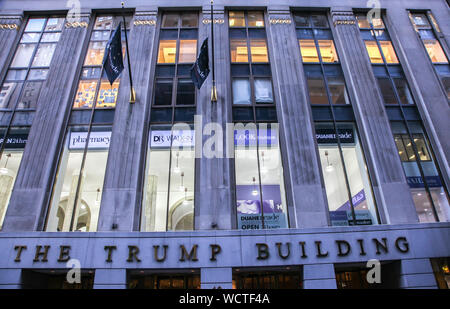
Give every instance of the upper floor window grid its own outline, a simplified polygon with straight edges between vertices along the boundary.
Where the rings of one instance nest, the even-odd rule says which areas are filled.
[[[157,64],[155,74],[154,94],[151,117],[151,123],[192,122],[196,109],[196,91],[190,75],[190,69],[196,60],[198,44],[198,22],[199,16],[197,11],[190,12],[169,12],[163,13],[160,32],[158,50]]]
[[[98,16],[95,20],[89,43],[87,52],[85,56],[81,75],[73,105],[73,109],[90,109],[95,105],[95,109],[115,109],[120,82],[120,77],[111,85],[107,78],[103,68],[103,61],[106,45],[112,34],[121,21],[122,23],[121,29],[122,49],[123,58],[126,50],[123,20],[123,16]],[[129,31],[131,16],[126,16],[127,31]]]
[[[332,33],[329,26],[328,19],[326,14],[293,13],[297,36],[301,52],[302,60],[305,63],[339,63],[339,58],[336,51],[333,39]]]
[[[371,22],[367,17],[367,14],[357,14],[356,16],[360,30],[361,35],[363,39],[370,59],[372,64],[399,64],[398,59],[387,30],[383,21],[381,18],[373,18]]]
[[[35,109],[42,86],[47,77],[51,61],[62,32],[65,18],[56,16],[54,17],[35,17],[29,18],[16,50],[5,79],[0,91],[0,109]]]

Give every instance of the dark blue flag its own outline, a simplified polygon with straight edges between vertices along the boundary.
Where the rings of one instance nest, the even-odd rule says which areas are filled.
[[[109,81],[110,81],[111,86],[117,78],[120,75],[124,68],[123,59],[121,37],[121,23],[119,23],[118,27],[113,33],[110,39],[107,43],[105,50],[103,62],[103,66]]]
[[[208,38],[206,38],[203,43],[201,47],[199,55],[195,63],[191,69],[191,77],[194,84],[199,90],[206,79],[210,71],[209,67],[208,44]]]

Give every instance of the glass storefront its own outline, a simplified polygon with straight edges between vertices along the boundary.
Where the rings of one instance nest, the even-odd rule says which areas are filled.
[[[406,177],[414,202],[420,222],[436,222],[437,217],[441,221],[450,221],[450,209],[447,194],[442,183],[437,167],[434,161],[429,142],[419,122],[408,122],[416,147],[429,191],[428,193],[420,172],[418,164],[409,135],[403,122],[391,122],[391,125],[398,151]],[[430,199],[431,194],[432,202]]]
[[[200,289],[200,278],[199,274],[192,270],[191,273],[185,274],[180,273],[176,274],[166,273],[168,274],[145,274],[145,271],[136,271],[128,275],[128,289]]]
[[[147,158],[147,165],[144,190],[144,198],[141,225],[141,231],[191,230],[194,228],[194,209],[195,155],[194,131],[189,129],[185,130],[179,130],[171,126],[153,126],[150,132],[149,150]]]
[[[302,289],[302,275],[301,268],[297,266],[293,266],[291,267],[286,267],[277,269],[259,270],[238,269],[234,269],[233,272],[232,288],[235,289]]]
[[[69,129],[60,160],[60,164],[58,173],[54,187],[52,201],[48,218],[46,231],[96,231],[103,188],[103,183],[105,174],[111,135],[111,127],[93,127],[89,134],[89,141],[87,147],[86,146],[88,131],[87,127],[74,127]]]
[[[22,158],[24,149],[28,138],[29,128],[12,128],[7,135],[5,145],[3,145],[5,132],[0,129],[0,146],[3,150],[0,156],[0,230],[1,230],[15,181]]]
[[[281,156],[279,145],[278,127],[274,124],[259,124],[258,127],[254,124],[248,124],[241,128],[235,127],[234,135],[235,153],[236,189],[237,217],[238,229],[265,229],[288,228],[288,219]]]
[[[320,158],[327,196],[330,214],[330,221],[333,226],[362,225],[378,224],[376,209],[366,165],[362,149],[355,126],[351,123],[347,124],[342,123],[337,126],[340,139],[340,145],[344,162],[342,162],[336,137],[334,131],[333,125],[329,123],[316,123],[316,138],[318,145]],[[349,189],[353,200],[349,202],[349,194],[346,183],[346,177],[347,176]],[[353,212],[355,216],[353,219]]]

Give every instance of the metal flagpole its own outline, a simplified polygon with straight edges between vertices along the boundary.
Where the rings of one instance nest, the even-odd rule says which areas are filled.
[[[217,102],[217,91],[215,81],[215,73],[214,44],[214,25],[213,0],[211,0],[211,38],[212,58],[212,83],[211,98],[211,102]]]
[[[135,103],[135,92],[133,86],[132,76],[131,67],[129,50],[128,45],[127,33],[126,22],[124,12],[124,2],[121,3],[122,7],[122,14],[124,26],[125,35],[126,47],[127,60],[128,64],[129,71],[130,87],[131,91],[130,98],[130,103]]]

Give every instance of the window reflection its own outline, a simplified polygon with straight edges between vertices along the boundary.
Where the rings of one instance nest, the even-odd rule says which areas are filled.
[[[85,59],[84,65],[94,65],[92,66],[98,65],[102,65],[102,63],[104,55],[104,51],[106,46],[106,42],[92,42],[89,44],[89,48],[87,53]]]
[[[92,107],[94,102],[97,85],[97,81],[91,80],[81,80],[79,83],[74,103],[73,108],[90,108]]]
[[[56,46],[56,44],[40,44],[38,48],[32,64],[33,67],[47,67],[49,66],[55,50]]]
[[[120,83],[120,79],[117,79],[111,86],[110,82],[107,80],[102,80],[99,88],[97,100],[96,107],[101,108],[113,108],[115,107],[117,98],[119,85]]]
[[[10,66],[11,68],[18,67],[28,67],[30,63],[31,58],[36,47],[36,44],[19,44],[18,48],[17,49],[13,60]]]
[[[233,78],[232,84],[233,94],[233,104],[238,105],[249,105],[252,103],[251,100],[251,96],[250,83],[248,78]]]

